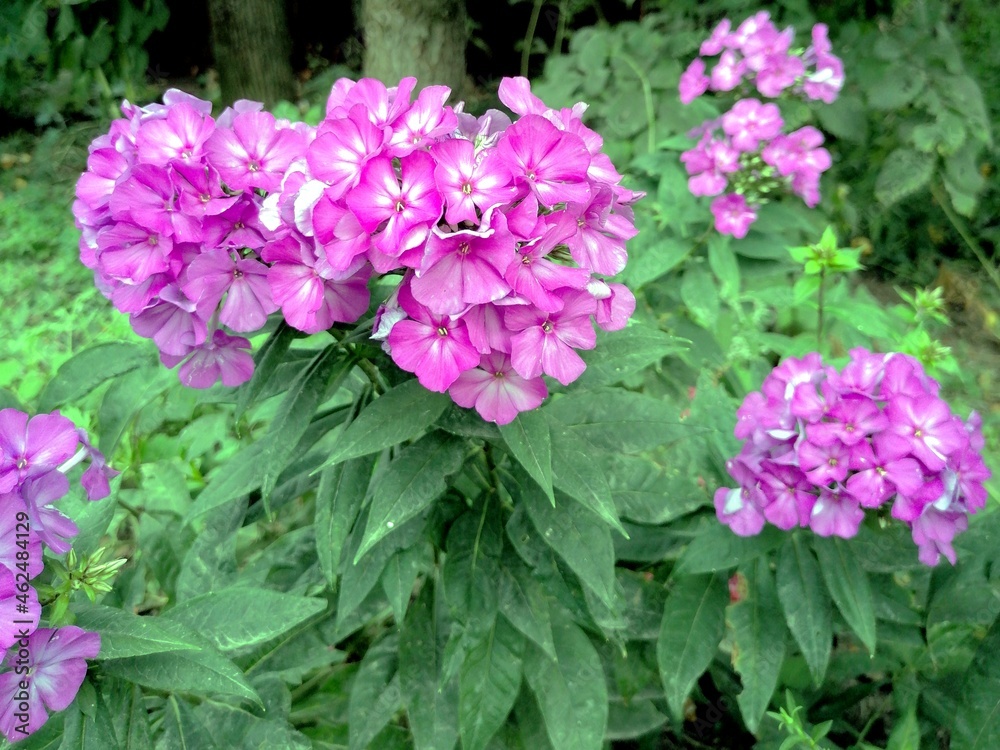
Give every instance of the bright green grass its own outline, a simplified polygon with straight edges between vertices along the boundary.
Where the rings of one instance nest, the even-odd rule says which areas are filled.
[[[24,405],[29,407],[59,366],[75,353],[98,341],[135,340],[126,316],[116,312],[94,286],[91,272],[80,263],[78,256],[79,231],[74,226],[71,210],[76,175],[84,168],[90,129],[77,129],[38,142],[15,138],[0,142],[0,154],[8,154],[7,163],[31,147],[31,161],[19,161],[0,172],[0,370],[0,389],[5,389]]]

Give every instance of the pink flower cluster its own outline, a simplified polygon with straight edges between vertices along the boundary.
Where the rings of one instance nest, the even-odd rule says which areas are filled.
[[[178,92],[168,92],[165,106],[130,109],[93,148],[88,171],[78,184],[77,220],[84,232],[82,255],[118,308],[131,313],[134,329],[157,342],[169,367],[183,360],[181,380],[197,387],[244,382],[253,370],[246,340],[225,334],[219,324],[242,334],[258,329],[277,308],[291,325],[310,334],[359,319],[369,308],[368,279],[374,274],[401,274],[400,286],[378,311],[373,332],[401,368],[414,373],[422,384],[503,425],[547,396],[543,373],[568,385],[586,368],[576,350],[595,347],[594,322],[608,331],[623,328],[635,307],[628,288],[604,280],[622,271],[627,259],[625,242],[636,234],[631,206],[642,195],[625,189],[597,134],[582,124],[583,104],[557,112],[533,95],[525,78],[503,79],[499,97],[519,118],[493,110],[478,119],[446,104],[450,89],[431,85],[410,101],[417,80],[407,77],[392,89],[373,79],[337,81],[328,99],[326,118],[315,128],[283,124],[244,101],[213,122],[204,103]]]
[[[734,32],[728,19],[723,20],[699,49],[702,56],[722,55],[708,76],[704,59],[696,58],[680,78],[680,97],[685,105],[708,91],[723,92],[741,88],[746,95],[719,119],[705,123],[692,134],[701,138],[696,146],[681,155],[689,176],[689,188],[695,196],[717,196],[711,205],[717,231],[743,238],[756,218],[758,206],[787,192],[800,196],[810,208],[818,204],[820,175],[832,165],[829,153],[822,147],[824,136],[810,125],[786,134],[779,105],[754,98],[753,89],[766,98],[787,94],[830,103],[836,99],[843,82],[843,65],[831,52],[825,25],[819,24],[812,29],[812,46],[804,51],[790,51],[794,33],[792,27],[779,32],[763,11],[745,20]]]
[[[681,76],[680,93],[682,103],[687,104],[708,91],[727,92],[739,88],[755,88],[763,97],[776,98],[786,92],[809,99],[832,103],[837,97],[843,85],[844,73],[842,61],[831,52],[827,26],[817,23],[811,31],[812,43],[805,51],[793,49],[794,29],[789,27],[780,32],[772,22],[768,12],[761,11],[742,22],[734,32],[730,19],[723,19],[701,45],[699,54]],[[720,56],[709,71],[703,57]]]
[[[903,353],[875,354],[860,348],[851,350],[851,360],[841,372],[823,364],[818,354],[784,360],[764,381],[761,391],[748,394],[737,413],[736,437],[746,441],[739,455],[726,464],[738,487],[717,489],[714,500],[717,517],[736,533],[745,537],[759,533],[767,521],[784,530],[807,526],[819,535],[849,538],[856,534],[869,509],[908,524],[923,564],[936,565],[941,554],[954,564],[953,538],[967,527],[967,516],[984,507],[987,495],[982,483],[992,475],[980,456],[983,445],[979,417],[974,412],[964,424],[938,395],[938,383],[926,375],[918,361]]]
[[[106,466],[103,455],[89,443],[86,433],[57,412],[31,417],[12,408],[0,410],[0,651],[10,649],[4,662],[9,669],[0,675],[0,730],[11,742],[28,735],[43,725],[47,717],[43,704],[53,711],[63,710],[73,700],[86,672],[85,658],[95,658],[100,646],[99,635],[71,627],[54,630],[38,628],[41,610],[36,591],[29,582],[43,571],[42,544],[57,554],[66,553],[79,528],[53,505],[70,490],[66,472],[84,460],[90,461],[80,480],[89,500],[99,500],[110,494],[109,479],[119,473]]]

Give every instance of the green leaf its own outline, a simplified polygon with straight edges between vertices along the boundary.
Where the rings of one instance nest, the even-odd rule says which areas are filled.
[[[557,656],[554,660],[537,648],[530,648],[525,655],[524,674],[537,700],[545,721],[547,733],[554,748],[571,748],[575,750],[602,749],[608,717],[608,699],[605,676],[600,658],[589,639],[580,628],[570,621],[554,626],[553,632]]]
[[[935,156],[921,153],[911,149],[897,148],[884,161],[876,179],[875,192],[876,197],[884,206],[888,207],[926,186],[935,170]]]
[[[354,559],[355,564],[378,542],[393,531],[428,508],[446,489],[446,478],[458,471],[462,464],[466,446],[464,441],[436,430],[406,448],[391,462],[375,484],[371,506],[363,539]]]
[[[263,500],[267,504],[278,477],[288,464],[293,455],[300,440],[308,428],[318,408],[326,400],[328,392],[336,390],[339,384],[349,373],[353,364],[336,345],[331,345],[318,354],[291,385],[265,435],[261,439],[269,447],[262,457],[264,466],[261,480]]]
[[[767,558],[759,558],[746,567],[745,577],[747,589],[746,597],[729,608],[728,620],[733,630],[734,652],[734,666],[740,677],[743,688],[737,699],[743,717],[748,729],[755,733],[773,695],[784,659],[787,638],[785,625],[775,614],[780,608],[773,574]]]
[[[633,318],[623,330],[610,332],[598,331],[596,348],[579,352],[588,367],[574,383],[574,388],[589,388],[614,384],[650,365],[657,364],[666,356],[686,348],[687,342],[638,321]]]
[[[627,538],[628,534],[621,524],[603,468],[594,459],[594,450],[580,438],[568,431],[561,431],[554,442],[554,458],[553,462],[556,485],[560,491],[578,501]]]
[[[451,401],[446,395],[427,391],[416,379],[406,381],[385,393],[365,408],[351,424],[345,429],[324,466],[330,465],[353,458],[377,452],[419,435],[434,423]]]
[[[486,500],[482,508],[474,508],[464,513],[454,521],[449,531],[445,547],[446,555],[442,573],[445,594],[454,618],[473,627],[485,627],[492,623],[498,608],[497,582],[500,577],[499,563],[503,549],[503,534],[498,503]]]
[[[666,443],[692,436],[699,428],[680,422],[679,409],[666,401],[642,394],[613,388],[571,392],[545,406],[548,415],[565,425],[567,432],[575,434],[596,448],[613,454],[624,453],[635,453],[656,448]],[[561,434],[560,426],[552,424],[553,435]]]
[[[49,412],[66,403],[80,399],[105,381],[133,370],[150,361],[150,350],[146,346],[126,343],[107,343],[96,345],[84,350],[62,364],[54,377],[47,385],[38,399],[38,412]]]
[[[829,661],[832,638],[831,605],[818,563],[800,534],[791,534],[779,552],[777,571],[777,590],[787,624],[802,652],[816,685],[821,684]]]
[[[314,525],[316,545],[320,565],[330,586],[335,585],[345,541],[360,511],[368,490],[376,457],[365,456],[343,462],[323,470],[316,496],[316,505]]]
[[[74,486],[66,497],[59,502],[59,511],[74,521],[79,530],[72,543],[77,555],[87,555],[94,552],[99,546],[113,519],[117,505],[112,498],[116,490],[120,485],[120,479],[113,479],[111,483],[112,497],[97,501],[86,500],[85,492],[78,486]]]
[[[84,683],[84,688],[88,688],[93,698],[85,714],[79,695],[77,699],[68,709],[65,718],[63,732],[63,742],[60,747],[75,750],[105,750],[119,746],[112,719],[102,695],[95,692],[89,683]]]
[[[75,624],[89,631],[99,632],[101,639],[101,650],[96,658],[100,660],[115,659],[181,650],[197,650],[201,648],[199,639],[192,640],[186,628],[176,627],[171,621],[156,617],[142,617],[120,609],[99,605],[94,605],[77,611]]]
[[[848,541],[833,537],[828,538],[814,537],[813,548],[817,555],[824,580],[833,599],[844,618],[866,646],[870,654],[874,655],[876,646],[876,621],[872,594],[867,573],[861,567]]]
[[[693,265],[686,268],[681,282],[680,291],[681,298],[696,323],[707,329],[712,329],[715,325],[718,318],[720,306],[719,294],[710,274],[700,266]]]
[[[235,412],[236,419],[240,418],[249,406],[255,403],[268,384],[285,355],[294,339],[301,334],[283,320],[254,355],[255,368],[251,379],[239,389]]]
[[[325,599],[296,596],[267,589],[242,586],[236,586],[209,592],[182,602],[164,613],[160,619],[178,622],[203,635],[222,651],[233,651],[262,643],[291,629],[326,609],[327,603]]]
[[[172,692],[185,692],[200,696],[227,695],[248,699],[261,706],[260,698],[233,662],[221,655],[207,642],[185,628],[188,638],[201,644],[201,649],[157,653],[126,658],[105,660],[102,664],[102,670],[106,673],[150,688]]]
[[[869,84],[867,94],[868,103],[871,108],[884,111],[900,109],[911,102],[924,90],[927,80],[926,74],[922,68],[900,62],[879,68],[881,75]]]
[[[466,655],[459,674],[459,723],[463,750],[483,750],[508,716],[520,690],[522,671],[522,658],[525,642],[520,633],[502,617],[497,617],[487,632]]]
[[[105,456],[111,455],[129,425],[138,413],[142,409],[175,382],[175,376],[158,364],[150,366],[137,368],[114,380],[103,396],[98,415],[98,446]]]
[[[432,566],[432,554],[429,545],[416,545],[399,552],[389,559],[381,575],[382,588],[390,602],[397,623],[403,622],[418,574]]]
[[[915,710],[911,709],[899,720],[894,724],[893,729],[886,746],[886,750],[919,750],[920,746],[921,733]],[[951,746],[954,747],[954,741]]]
[[[192,707],[188,702],[173,695],[166,698],[163,714],[162,733],[156,746],[166,748],[177,748],[181,750],[194,750],[198,748],[208,748],[214,744],[214,740],[200,719],[196,716]]]
[[[247,498],[216,507],[207,513],[204,527],[184,554],[181,569],[176,580],[176,598],[181,601],[210,591],[223,588],[234,582],[237,576],[236,545],[236,534],[243,524],[247,509]]]
[[[533,524],[546,543],[567,563],[569,567],[592,592],[607,606],[613,609],[615,605],[614,550],[609,527],[591,511],[578,502],[561,503],[556,507],[552,506],[541,492],[534,492],[520,483],[518,487],[510,488],[512,495],[517,494],[524,505]]]
[[[280,748],[284,750],[312,750],[313,746],[307,737],[294,729],[282,717],[275,715],[270,718],[261,718],[239,708],[215,702],[204,702],[196,708],[195,712],[213,739],[211,746],[218,748],[228,747],[253,748]]]
[[[705,671],[714,657],[725,632],[725,610],[729,600],[728,586],[724,575],[706,575],[682,576],[675,580],[672,590],[666,601],[657,644],[657,660],[668,706],[678,720],[682,719],[684,703],[698,679]]]
[[[655,526],[661,525],[697,509],[706,503],[707,497],[685,473],[677,470],[672,462],[654,462],[644,456],[620,456],[614,456],[606,474],[616,508],[621,508],[621,515],[635,522]]]
[[[710,238],[708,244],[708,260],[713,273],[721,285],[719,295],[725,299],[735,298],[739,294],[740,288],[740,272],[738,263],[727,235],[713,234]]]
[[[511,423],[499,427],[500,432],[511,454],[540,486],[554,506],[555,500],[553,489],[552,466],[552,450],[549,423],[544,412],[537,410],[519,413]]]
[[[143,693],[139,687],[121,680],[107,679],[102,683],[102,694],[106,701],[119,743],[120,750],[153,750],[148,714],[143,701]]]
[[[718,523],[713,519],[706,528],[702,527],[682,554],[677,564],[677,572],[684,574],[704,573],[729,570],[778,548],[787,539],[787,534],[776,527],[768,525],[756,536],[745,537],[737,535],[728,527]]]
[[[1000,747],[1000,617],[993,624],[980,644],[970,667],[966,673],[951,738],[951,750],[993,750]]]
[[[389,722],[401,704],[400,682],[397,672],[398,637],[391,634],[367,650],[350,688],[349,705],[349,750],[362,750],[369,747],[370,743]]]
[[[399,664],[400,688],[416,750],[452,750],[458,738],[458,686],[454,679],[441,686],[442,671],[441,644],[443,635],[435,612],[434,589],[428,582],[410,608],[400,631]]]
[[[552,659],[557,659],[549,611],[548,596],[545,588],[532,571],[516,554],[503,555],[499,561],[500,577],[498,589],[499,610],[515,627],[536,644]]]

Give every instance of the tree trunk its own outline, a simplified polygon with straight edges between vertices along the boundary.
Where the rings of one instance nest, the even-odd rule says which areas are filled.
[[[263,102],[268,108],[281,99],[294,100],[297,94],[290,60],[291,46],[283,0],[208,0],[212,29],[213,52],[224,104],[228,105],[238,99],[250,99]]]
[[[465,50],[468,39],[468,27],[465,0],[362,0],[360,19],[365,41],[364,75],[382,80],[388,86],[395,85],[402,77],[415,76],[418,80],[418,89],[428,85],[443,84],[451,87],[454,99],[463,97],[467,91]]]

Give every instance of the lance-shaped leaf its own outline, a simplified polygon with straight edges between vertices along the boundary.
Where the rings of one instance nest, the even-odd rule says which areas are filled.
[[[364,750],[389,722],[401,704],[398,670],[398,639],[396,635],[390,635],[369,648],[362,659],[361,665],[351,685],[349,700],[349,750]]]
[[[254,357],[255,367],[251,379],[240,388],[235,411],[235,415],[237,419],[244,413],[249,406],[255,403],[268,385],[279,365],[284,361],[284,357],[294,339],[301,334],[283,320],[256,353]]]
[[[595,452],[592,446],[581,438],[567,430],[560,430],[553,440],[553,468],[556,487],[585,506],[626,538],[629,538],[620,521],[603,468],[599,461],[595,461]]]
[[[76,612],[76,624],[86,630],[98,632],[101,637],[101,650],[96,658],[101,660],[131,657],[163,652],[201,649],[200,640],[191,638],[188,630],[162,618],[142,617],[120,609],[101,605],[96,605]]]
[[[677,565],[677,572],[687,574],[703,573],[729,570],[754,559],[781,546],[786,540],[786,534],[776,527],[769,525],[764,528],[760,534],[747,537],[737,535],[728,527],[718,523],[713,518],[708,524],[707,528],[702,527],[699,532],[685,549]]]
[[[419,435],[434,423],[451,401],[445,394],[431,392],[422,387],[417,380],[408,380],[390,390],[368,405],[344,431],[324,466],[377,452]]]
[[[790,631],[800,647],[816,685],[822,682],[830,656],[832,641],[831,603],[816,559],[800,534],[792,534],[786,541],[779,553],[776,579],[778,595]]]
[[[357,518],[368,490],[375,461],[375,456],[364,456],[341,463],[323,470],[316,496],[314,528],[317,551],[321,569],[331,586],[336,583],[343,547],[352,526]]]
[[[700,430],[694,425],[682,423],[677,407],[661,399],[620,389],[601,389],[572,392],[545,406],[548,415],[565,425],[568,431],[577,435],[598,449],[613,453],[632,453],[651,449],[673,441],[694,435]]]
[[[63,363],[38,398],[38,412],[48,412],[66,403],[78,400],[106,381],[135,369],[150,361],[150,350],[142,345],[118,342],[99,344],[88,348]]]
[[[435,611],[434,587],[427,583],[408,612],[400,633],[399,671],[401,692],[416,750],[451,750],[458,740],[458,682],[453,679],[442,685],[441,619]]]
[[[870,654],[874,654],[876,646],[876,621],[872,593],[867,573],[861,567],[848,541],[834,537],[827,538],[815,537],[812,543],[820,564],[820,568],[828,590],[845,620],[857,634],[868,649]]]
[[[537,645],[552,659],[556,659],[556,654],[549,612],[548,596],[545,588],[527,565],[512,550],[500,558],[499,610],[513,625]]]
[[[489,625],[495,616],[498,605],[497,583],[500,577],[499,564],[503,548],[503,534],[498,503],[487,501],[482,508],[470,510],[454,521],[447,537],[445,562],[443,568],[443,581],[446,598],[453,616],[462,622],[481,629]]]
[[[230,588],[212,591],[182,602],[157,619],[178,622],[194,630],[210,640],[222,651],[230,651],[264,643],[327,609],[326,599],[297,596],[268,589],[238,585]]]
[[[510,453],[539,485],[554,506],[552,449],[548,419],[539,409],[520,413],[511,423],[499,427],[500,432]]]
[[[992,750],[1000,746],[1000,617],[993,624],[978,649],[965,678],[951,739],[951,750]]]
[[[668,705],[678,721],[683,715],[684,703],[698,679],[706,670],[716,653],[725,632],[725,609],[729,599],[728,588],[725,577],[717,573],[679,577],[666,601],[657,644],[657,660]]]
[[[483,750],[508,716],[520,690],[522,671],[522,660],[525,644],[523,636],[500,615],[482,638],[467,654],[460,670],[459,681],[459,723],[463,750]]]
[[[750,732],[755,732],[774,692],[785,654],[787,632],[784,622],[776,614],[780,609],[774,578],[766,558],[760,558],[741,569],[746,581],[746,597],[730,607],[727,618],[733,630],[734,650],[734,665],[740,676],[743,688],[737,699],[745,722]]]
[[[176,376],[157,364],[137,368],[114,380],[103,396],[98,414],[98,447],[107,456],[111,456],[122,436],[139,411],[169,387],[176,384]]]
[[[587,365],[587,369],[574,384],[574,388],[589,388],[617,383],[627,376],[661,360],[668,355],[686,348],[687,342],[633,319],[624,330],[611,332],[599,331],[597,335],[597,347],[580,353]]]
[[[355,563],[384,537],[429,507],[446,489],[446,478],[457,471],[462,465],[466,444],[460,439],[436,430],[405,449],[392,461],[376,483],[363,539],[354,559]]]
[[[537,648],[529,648],[525,656],[525,676],[536,698],[544,718],[548,736],[554,748],[572,748],[576,750],[598,750],[602,747],[608,719],[608,697],[604,672],[600,658],[587,636],[573,622],[564,622],[556,625],[553,629],[557,658],[553,660]]]

